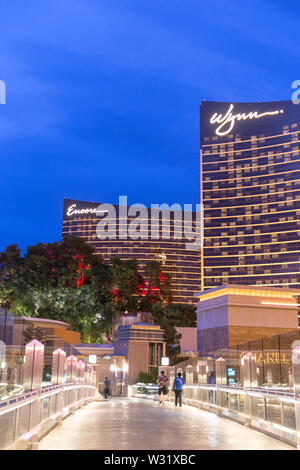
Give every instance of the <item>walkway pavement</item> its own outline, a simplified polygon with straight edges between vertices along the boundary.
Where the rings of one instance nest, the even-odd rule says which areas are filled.
[[[131,400],[115,398],[105,402],[94,402],[80,409],[64,421],[62,427],[54,430],[45,437],[40,443],[39,450],[100,450],[195,450],[260,449],[281,450],[294,448],[278,440],[227,419],[218,417],[214,414],[184,405],[180,408],[176,408],[170,402],[160,406],[157,402],[135,399]]]

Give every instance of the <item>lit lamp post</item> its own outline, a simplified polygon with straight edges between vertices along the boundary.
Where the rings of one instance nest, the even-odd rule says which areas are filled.
[[[100,368],[100,364],[97,364],[97,355],[93,354],[90,354],[88,360],[88,361],[92,368],[92,371],[95,370],[96,374],[96,380],[95,387],[96,385],[95,397],[96,401],[102,401],[104,400],[103,396],[99,393],[99,386]],[[93,373],[93,372],[91,372],[91,376]]]
[[[158,374],[160,375],[162,370],[163,372],[164,370],[166,377],[168,374],[168,369],[170,368],[169,361],[169,357],[163,356],[161,359],[161,366],[159,366]]]
[[[161,365],[164,366],[169,366],[169,357],[162,357],[161,360]]]

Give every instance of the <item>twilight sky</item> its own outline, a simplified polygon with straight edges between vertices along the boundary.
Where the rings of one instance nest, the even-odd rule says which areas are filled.
[[[0,79],[5,81],[7,89],[7,103],[0,106],[0,195],[1,199],[0,250],[15,242],[25,251],[30,244],[60,240],[63,198],[112,203],[118,203],[118,195],[128,195],[128,203],[199,203],[199,107],[202,99],[221,101],[266,101],[291,99],[291,82],[300,78],[300,6],[298,1],[270,0],[208,0],[33,0],[8,2],[0,0],[1,14],[0,37]]]

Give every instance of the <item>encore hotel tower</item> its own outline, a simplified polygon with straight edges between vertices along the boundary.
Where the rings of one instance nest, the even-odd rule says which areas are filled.
[[[127,238],[122,240],[120,236],[120,206],[115,205],[117,237],[116,239],[98,239],[96,229],[97,225],[103,216],[95,213],[100,203],[64,199],[64,204],[62,236],[76,236],[82,238],[94,248],[94,252],[102,256],[104,261],[109,264],[111,257],[118,257],[124,260],[136,258],[139,266],[139,271],[143,276],[145,264],[152,260],[161,262],[163,272],[171,276],[171,285],[173,301],[179,303],[197,303],[193,296],[195,292],[199,291],[201,270],[199,246],[187,248],[186,244],[192,242],[184,237],[180,238],[174,237],[174,226],[171,212],[169,220],[161,212],[153,212],[148,207],[145,222],[147,227],[138,239]],[[159,228],[158,239],[151,239],[150,218],[156,218]],[[199,225],[195,212],[191,212],[191,233],[187,231],[187,235],[192,234]],[[170,238],[162,237],[162,229],[167,227],[170,221]],[[135,218],[125,215],[125,221],[126,227]]]
[[[300,106],[289,102],[230,103],[203,101],[200,109],[201,135],[201,199],[204,210],[204,240],[202,273],[201,280],[203,289],[212,288],[225,283],[263,286],[300,288]]]

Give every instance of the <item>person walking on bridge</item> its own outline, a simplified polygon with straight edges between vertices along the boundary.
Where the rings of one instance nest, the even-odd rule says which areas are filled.
[[[107,399],[110,393],[110,380],[109,382],[108,377],[105,377],[104,386],[104,398]]]
[[[165,398],[168,392],[167,387],[168,378],[164,375],[164,371],[161,371],[161,373],[158,377],[157,382],[159,386],[158,392],[159,398],[159,404],[164,404]]]
[[[182,395],[184,387],[183,387],[185,382],[183,377],[182,376],[181,372],[178,372],[177,376],[174,380],[173,385],[173,390],[175,393],[175,405],[176,407],[179,401],[179,406],[182,407]]]

